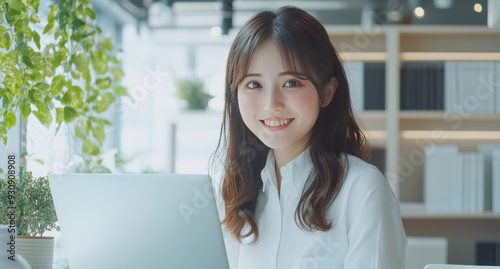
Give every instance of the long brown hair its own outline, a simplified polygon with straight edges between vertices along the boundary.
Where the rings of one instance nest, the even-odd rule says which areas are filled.
[[[238,85],[247,73],[254,53],[264,41],[271,40],[279,49],[285,68],[296,73],[301,70],[313,84],[317,90],[321,100],[323,99],[323,90],[332,78],[337,78],[337,87],[332,101],[325,107],[321,108],[307,145],[310,149],[310,157],[314,167],[313,172],[306,182],[299,202],[295,212],[295,219],[298,226],[307,231],[326,231],[332,228],[332,222],[327,219],[326,212],[337,196],[344,181],[344,169],[341,163],[341,154],[348,153],[365,160],[369,159],[371,150],[353,115],[350,100],[349,88],[344,70],[338,55],[334,48],[324,27],[313,17],[304,11],[294,7],[281,7],[277,12],[266,11],[258,13],[243,26],[234,40],[228,57],[225,87],[225,105],[222,125],[216,156],[224,156],[224,180],[222,185],[221,194],[224,201],[226,214],[223,222],[238,241],[253,234],[257,241],[259,233],[255,213],[258,197],[262,188],[261,171],[264,167],[269,149],[245,125],[241,117],[238,105]],[[244,225],[249,224],[249,232],[242,234]]]

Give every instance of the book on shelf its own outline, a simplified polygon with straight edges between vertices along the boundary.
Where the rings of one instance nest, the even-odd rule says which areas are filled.
[[[476,243],[476,265],[500,265],[500,241],[479,241],[477,242]]]
[[[364,63],[364,81],[363,85],[364,101],[364,110],[385,110],[385,63]]]
[[[460,153],[457,145],[427,145],[424,150],[425,154],[424,169],[424,202],[426,211],[436,213],[481,213],[485,211],[486,206],[489,202],[486,198],[492,196],[485,194],[492,191],[486,188],[485,177],[485,159],[482,153],[470,152],[464,153]]]
[[[492,153],[492,186],[492,211],[498,213],[500,213],[500,149],[495,149]]]
[[[403,62],[401,69],[400,87],[401,91],[400,98],[400,102],[401,110],[443,110],[444,106],[443,100],[444,98],[444,62]]]
[[[446,61],[444,64],[444,110],[448,112],[485,113],[500,113],[500,61]]]
[[[446,237],[423,237],[407,236],[407,247],[405,261],[405,269],[420,269],[424,268],[428,264],[447,264],[448,241]]]
[[[444,61],[421,62],[403,62],[400,71],[400,110],[431,110],[451,112],[480,113],[485,114],[500,113],[500,61]],[[345,61],[344,65],[348,81],[350,86],[352,106],[355,111],[368,110],[385,110],[385,63],[380,62]]]
[[[385,63],[370,63],[359,61],[345,61],[343,64],[346,75],[349,85],[352,106],[354,111],[373,110],[385,110]]]
[[[483,155],[484,161],[484,178],[485,190],[492,190],[490,191],[486,191],[485,194],[484,206],[486,211],[500,212],[500,180],[498,172],[496,178],[494,178],[493,173],[495,169],[500,169],[500,160],[496,160],[496,165],[493,165],[493,152],[497,151],[500,155],[500,144],[478,144],[477,148],[477,152]]]
[[[364,103],[363,83],[364,79],[364,63],[361,61],[344,61],[344,67],[349,85],[350,94],[352,107],[354,111],[362,111]]]

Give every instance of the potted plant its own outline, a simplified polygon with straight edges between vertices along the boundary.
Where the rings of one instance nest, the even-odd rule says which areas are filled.
[[[20,254],[34,267],[35,263],[37,268],[52,268],[53,261],[54,237],[44,237],[43,234],[48,231],[55,230],[59,230],[56,214],[47,176],[41,177],[34,177],[31,171],[26,171],[24,167],[20,166],[18,175],[10,183],[8,177],[0,182],[0,224],[10,225],[14,222],[17,228],[16,253]],[[15,186],[14,192],[9,194],[10,186]]]
[[[188,106],[187,107],[188,109],[197,110],[204,110],[208,105],[209,100],[215,97],[205,92],[204,88],[204,84],[202,80],[198,79],[182,79],[177,81],[177,87],[176,96],[181,99],[187,101]]]
[[[72,134],[75,138],[85,165],[96,166],[100,160],[101,147],[105,137],[105,127],[112,124],[103,115],[118,97],[127,95],[126,89],[118,84],[124,74],[110,39],[103,37],[101,29],[96,24],[94,12],[88,0],[54,0],[46,19],[47,25],[40,25],[42,20],[38,16],[39,0],[26,1],[18,0],[0,0],[0,141],[7,146],[7,131],[15,125],[27,120],[31,114],[48,128],[56,123],[57,131],[62,124],[68,124]]]

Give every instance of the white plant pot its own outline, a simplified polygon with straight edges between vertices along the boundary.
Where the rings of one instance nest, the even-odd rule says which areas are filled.
[[[19,253],[26,259],[33,269],[53,269],[54,243],[54,237],[32,237],[18,236],[17,241],[17,248]]]
[[[13,230],[10,226],[4,225],[0,225],[0,268],[19,269],[32,269],[28,263],[19,253],[17,249],[17,237],[16,233],[17,229],[13,232],[9,232]],[[12,260],[8,258],[12,258]]]

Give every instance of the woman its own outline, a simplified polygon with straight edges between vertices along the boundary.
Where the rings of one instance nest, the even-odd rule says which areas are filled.
[[[227,64],[224,119],[217,151],[223,160],[223,175],[213,177],[224,231],[227,250],[231,268],[269,268],[404,269],[406,238],[402,224],[398,204],[387,181],[377,168],[367,162],[371,151],[352,113],[348,85],[342,64],[323,26],[308,13],[293,7],[284,7],[275,12],[261,12],[248,21],[239,32],[232,45]]]

